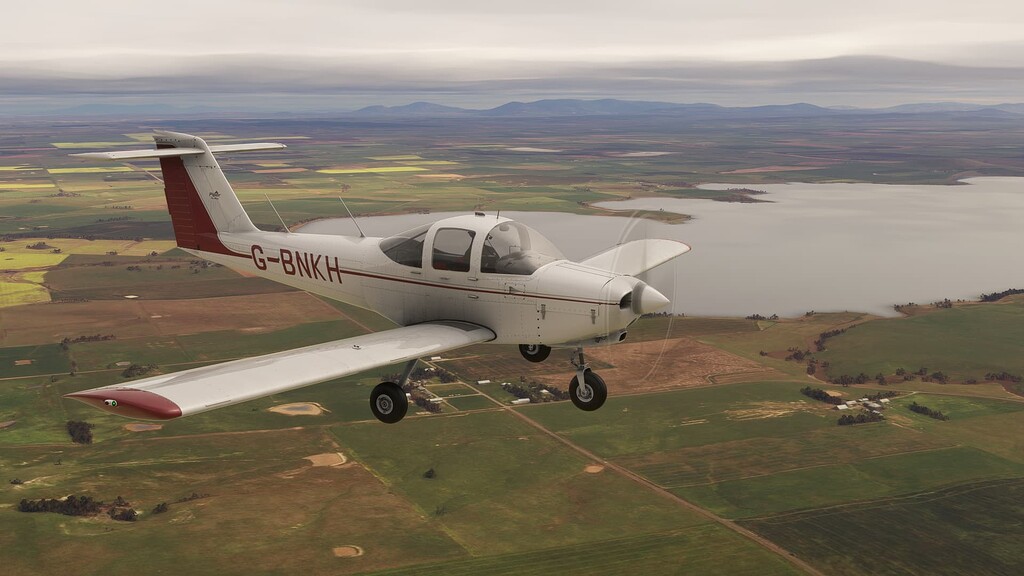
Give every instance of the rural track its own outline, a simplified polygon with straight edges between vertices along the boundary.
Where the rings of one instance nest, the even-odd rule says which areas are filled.
[[[808,574],[816,576],[825,576],[825,574],[779,545],[743,527],[732,521],[717,515],[680,497],[626,468],[600,457],[566,438],[548,429],[519,410],[504,405],[481,390],[481,394],[502,407],[502,409],[514,415],[527,424],[594,462],[599,462],[606,467],[649,490],[685,508],[734,532],[782,558],[795,567]]]

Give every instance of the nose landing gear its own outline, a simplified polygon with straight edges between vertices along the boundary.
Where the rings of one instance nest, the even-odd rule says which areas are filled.
[[[570,361],[576,369],[577,373],[570,383],[569,390],[570,399],[577,408],[586,411],[593,411],[599,409],[607,399],[607,388],[604,380],[590,369],[586,364],[582,346],[573,352]]]

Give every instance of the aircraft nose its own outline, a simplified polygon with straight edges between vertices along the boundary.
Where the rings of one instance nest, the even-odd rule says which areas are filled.
[[[636,304],[635,312],[642,314],[652,313],[662,309],[671,303],[669,299],[657,290],[645,283],[640,286],[639,294],[633,299]]]

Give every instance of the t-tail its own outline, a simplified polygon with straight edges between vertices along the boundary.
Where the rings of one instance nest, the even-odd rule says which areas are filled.
[[[218,233],[241,233],[258,231],[246,213],[216,160],[213,153],[266,150],[285,148],[284,144],[264,143],[209,145],[201,138],[187,134],[156,130],[154,137],[157,149],[74,154],[80,157],[119,161],[154,158],[159,159],[165,188],[166,199],[177,244],[181,248],[193,251],[232,255],[249,256],[230,248],[224,244]]]

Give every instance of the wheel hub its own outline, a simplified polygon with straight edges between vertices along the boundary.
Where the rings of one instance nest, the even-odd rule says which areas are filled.
[[[394,405],[389,397],[385,395],[382,395],[377,398],[376,402],[376,406],[379,412],[386,415],[391,413],[394,408]]]
[[[585,383],[581,383],[577,389],[577,396],[580,401],[584,402],[588,402],[593,399],[594,395],[593,390],[590,386]]]

